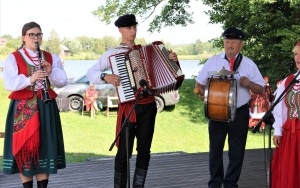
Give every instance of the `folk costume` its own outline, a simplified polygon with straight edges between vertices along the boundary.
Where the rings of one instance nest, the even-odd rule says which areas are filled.
[[[50,174],[57,173],[57,169],[66,168],[64,146],[62,130],[58,108],[55,100],[56,94],[49,86],[48,93],[52,100],[48,103],[43,102],[42,88],[44,87],[41,81],[37,81],[33,84],[30,83],[30,77],[32,73],[39,69],[38,54],[25,47],[21,49],[16,51],[9,55],[4,64],[4,70],[3,74],[4,80],[4,85],[6,89],[12,92],[9,96],[11,100],[9,107],[6,121],[4,145],[3,164],[3,173],[8,174],[21,173],[25,176],[33,176],[37,174],[46,173]],[[58,56],[42,51],[42,57],[52,65],[52,73],[48,77],[48,82],[57,87],[61,87],[67,84],[67,76],[61,64]]]
[[[274,135],[282,136],[280,146],[275,149],[272,161],[272,171],[271,175],[272,183],[272,188],[293,188],[300,187],[300,180],[299,176],[300,172],[300,154],[299,156],[300,148],[300,115],[299,111],[300,103],[300,83],[296,83],[287,93],[284,99],[279,102],[274,108],[273,113],[275,120],[273,125],[274,131]],[[295,76],[296,74],[288,76],[286,79],[284,79],[281,85],[277,90],[276,101],[277,99]],[[297,79],[299,80],[299,76]]]
[[[262,118],[267,111],[268,111],[273,100],[273,91],[272,87],[268,84],[265,84],[264,88],[264,92],[261,94],[255,94],[251,92],[251,97],[249,102],[250,108],[250,112],[249,127],[251,128],[256,126],[257,124]],[[265,123],[263,122],[261,126],[262,129],[266,128],[265,127]]]
[[[131,157],[133,149],[134,140],[135,136],[137,140],[137,154],[136,158],[135,171],[133,181],[133,187],[144,187],[147,172],[150,160],[150,152],[154,131],[155,120],[157,111],[155,100],[153,96],[144,96],[139,100],[135,109],[129,118],[129,152]],[[116,145],[118,149],[115,159],[115,164],[114,183],[114,187],[117,188],[126,187],[127,181],[127,163],[126,146],[126,142],[125,127],[120,135]],[[123,52],[127,52],[130,48],[125,44],[120,44],[118,47],[110,49],[103,54],[99,59],[88,71],[86,75],[91,84],[104,83],[105,81],[101,79],[101,74],[106,70],[111,69],[109,61],[109,56]],[[117,120],[116,127],[116,136],[119,132],[122,124],[124,120],[128,115],[133,106],[134,102],[119,103]],[[130,24],[134,23],[135,18],[128,23]],[[132,17],[128,18],[132,20]]]

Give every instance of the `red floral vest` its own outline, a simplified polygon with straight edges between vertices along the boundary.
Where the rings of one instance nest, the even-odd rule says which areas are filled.
[[[22,55],[19,51],[14,51],[16,52],[11,53],[15,56],[18,68],[18,73],[27,76],[27,77],[32,75],[31,66],[32,68],[32,66],[28,64]],[[33,86],[29,86],[21,90],[15,91],[14,91],[7,97],[14,100],[18,100],[25,99],[33,98],[34,94],[34,90]],[[50,63],[52,66],[52,56],[49,52],[43,51],[42,52],[46,61]],[[48,92],[51,99],[55,99],[57,96],[57,94],[50,88],[50,84],[49,80],[47,80],[48,84]]]

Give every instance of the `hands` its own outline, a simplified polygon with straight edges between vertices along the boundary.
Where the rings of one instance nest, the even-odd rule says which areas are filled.
[[[116,87],[120,85],[120,82],[121,80],[119,76],[114,74],[106,74],[104,79],[105,79],[106,82],[115,86]]]
[[[44,60],[41,61],[41,67],[42,65],[44,69],[49,76],[52,72],[52,65],[48,62]]]
[[[172,52],[172,50],[168,51],[171,53],[169,53],[169,57],[172,61],[176,61],[174,62],[178,61],[178,58],[176,53]]]
[[[33,83],[37,81],[37,80],[41,80],[45,79],[47,75],[46,71],[40,70],[35,71],[31,76],[30,79],[30,83]]]
[[[273,139],[273,144],[277,147],[279,147],[281,142],[281,136],[274,136]]]
[[[247,77],[243,76],[243,78],[242,76],[240,80],[240,84],[242,87],[246,87],[250,89],[251,83],[251,82]]]
[[[196,82],[194,90],[193,89],[194,94],[198,95],[201,100],[204,101],[205,86],[204,85],[200,85],[200,84]]]

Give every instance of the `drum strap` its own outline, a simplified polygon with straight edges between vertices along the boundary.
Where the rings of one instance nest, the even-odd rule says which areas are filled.
[[[235,60],[233,68],[233,71],[236,71],[239,67],[243,57],[241,53],[240,52]],[[225,59],[229,61],[226,55],[225,54]]]

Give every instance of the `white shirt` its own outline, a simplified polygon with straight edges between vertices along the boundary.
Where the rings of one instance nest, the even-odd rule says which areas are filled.
[[[237,70],[238,74],[235,74],[234,77],[236,79],[237,83],[237,108],[242,107],[240,106],[244,105],[249,102],[250,98],[249,88],[241,87],[239,83],[241,77],[245,76],[246,77],[252,82],[261,85],[263,88],[264,84],[264,80],[257,66],[252,60],[245,56],[243,56],[240,65]],[[225,58],[225,53],[223,52],[221,53],[213,56],[207,60],[204,66],[203,66],[196,79],[197,82],[202,85],[206,85],[208,78],[210,78],[209,72],[213,72],[222,70],[224,67],[226,70],[230,70],[229,62]]]
[[[18,74],[18,68],[16,60],[14,55],[10,54],[7,58],[4,63],[4,72],[3,70],[4,85],[5,89],[9,91],[15,91],[23,89],[31,85],[30,81],[30,77],[28,77],[23,74]],[[66,85],[67,83],[67,76],[61,63],[61,62],[60,58],[56,55],[55,54],[51,54],[53,59],[52,66],[52,72],[48,77],[51,84],[52,85],[56,87],[62,87]],[[20,51],[26,62],[27,63],[31,65],[35,66],[33,62],[26,56],[23,49],[22,49],[18,51]],[[36,57],[38,54],[27,48],[26,47],[27,53],[28,51],[29,56],[34,57]]]
[[[111,67],[109,60],[109,57],[112,55],[119,54],[117,53],[125,52],[129,50],[129,48],[128,46],[120,45],[118,47],[109,49],[109,50],[104,53],[91,68],[89,68],[86,74],[87,79],[88,79],[91,84],[101,84],[105,82],[103,81],[102,81],[100,77],[103,72],[112,68]]]

